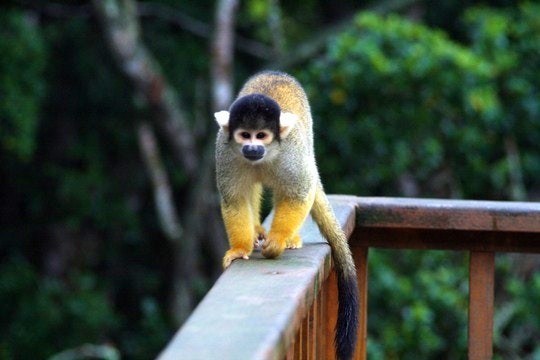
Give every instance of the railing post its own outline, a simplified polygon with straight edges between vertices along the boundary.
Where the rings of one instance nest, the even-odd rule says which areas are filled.
[[[317,305],[318,313],[317,330],[316,328],[317,333],[316,336],[317,346],[316,350],[317,358],[323,360],[324,358],[326,346],[326,341],[324,329],[324,324],[326,320],[325,302],[326,294],[326,288],[323,284],[319,293],[317,297]]]
[[[493,326],[494,304],[494,266],[495,252],[488,252],[470,251],[469,278],[469,305],[468,328],[468,352],[469,360],[485,360],[492,359],[493,353]]]
[[[335,270],[332,270],[329,275],[325,283],[325,299],[324,297],[325,305],[326,320],[324,323],[325,340],[326,348],[324,359],[331,360],[335,360],[334,343],[334,331],[337,319],[338,304],[337,283],[337,276]]]
[[[368,246],[354,246],[353,253],[356,266],[359,290],[360,311],[359,316],[359,325],[356,350],[354,357],[354,359],[361,360],[365,360],[367,357],[367,323],[368,281]]]

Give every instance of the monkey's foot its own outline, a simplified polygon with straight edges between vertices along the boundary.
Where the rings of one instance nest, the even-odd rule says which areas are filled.
[[[248,260],[249,258],[249,252],[243,249],[229,249],[225,254],[224,258],[223,259],[223,268],[225,269],[230,266],[230,265],[234,260],[242,258],[243,259]]]
[[[286,246],[287,249],[298,249],[302,247],[302,241],[300,235],[297,234],[287,241]]]
[[[281,255],[285,249],[286,243],[285,241],[279,241],[270,237],[263,243],[262,255],[267,258],[275,258]]]
[[[267,237],[266,230],[260,225],[256,225],[255,228],[255,235],[254,246],[257,248],[263,244]]]

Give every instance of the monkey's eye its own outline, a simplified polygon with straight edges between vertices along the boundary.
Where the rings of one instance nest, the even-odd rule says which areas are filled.
[[[260,140],[262,140],[266,138],[267,134],[263,132],[260,132],[256,134],[256,138]]]
[[[251,134],[248,132],[243,132],[239,135],[244,139],[249,139],[251,138]]]

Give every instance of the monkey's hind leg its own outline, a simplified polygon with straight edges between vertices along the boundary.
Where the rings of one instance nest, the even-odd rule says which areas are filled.
[[[262,225],[256,225],[255,228],[255,232],[254,247],[258,248],[260,246],[264,243],[267,238],[267,234],[266,231]]]
[[[223,267],[227,268],[234,260],[239,258],[248,259],[253,250],[255,234],[255,231],[253,223],[253,215],[251,207],[247,199],[234,204],[225,204],[223,201],[221,209],[224,222],[229,241],[230,248],[225,254],[223,261]]]
[[[266,240],[267,236],[266,230],[264,228],[261,224],[260,213],[262,197],[263,193],[263,186],[259,183],[254,186],[252,194],[251,202],[254,220],[255,227],[254,228],[255,233],[254,244],[257,248],[261,244]]]

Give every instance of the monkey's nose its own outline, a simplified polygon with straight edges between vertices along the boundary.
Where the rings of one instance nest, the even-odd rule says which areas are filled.
[[[262,159],[265,153],[265,149],[264,146],[260,145],[244,145],[242,148],[242,153],[245,158],[249,160],[254,161]]]

